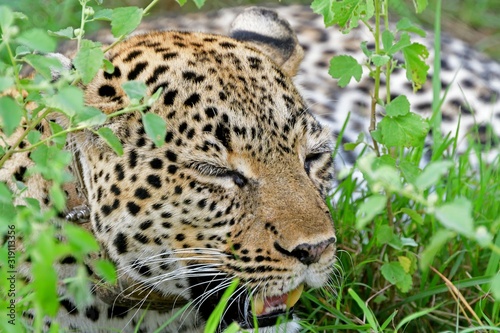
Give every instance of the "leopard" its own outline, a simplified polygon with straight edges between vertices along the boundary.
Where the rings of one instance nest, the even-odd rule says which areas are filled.
[[[147,84],[149,95],[161,91],[160,99],[144,111],[159,114],[167,123],[167,133],[160,148],[147,136],[139,113],[126,113],[104,125],[113,131],[124,147],[124,154],[119,156],[91,131],[74,132],[69,140],[76,162],[72,171],[77,179],[67,187],[69,224],[77,220],[90,229],[102,247],[99,255],[115,262],[120,277],[118,290],[92,285],[94,301],[82,310],[61,286],[61,309],[56,319],[67,330],[85,332],[133,331],[152,332],[161,327],[162,332],[200,332],[235,277],[239,281],[219,322],[219,332],[235,322],[243,329],[264,332],[296,332],[300,331],[299,318],[292,310],[304,287],[321,287],[329,284],[335,271],[337,235],[325,199],[338,180],[336,176],[340,168],[353,168],[360,150],[342,150],[342,143],[353,142],[360,133],[369,136],[370,93],[373,83],[368,76],[341,89],[328,73],[329,59],[337,54],[349,54],[361,62],[364,56],[359,46],[362,41],[371,40],[370,32],[361,25],[346,35],[334,28],[325,29],[323,19],[305,6],[283,6],[268,8],[229,8],[210,13],[191,14],[180,17],[167,15],[144,22],[136,34],[108,52],[107,57],[116,69],[113,73],[99,72],[94,80],[84,87],[86,104],[109,114],[125,107],[130,101],[120,84],[136,79]],[[500,126],[500,65],[456,38],[444,36],[441,51],[441,82],[444,99],[442,105],[443,133],[457,135],[460,151],[467,151],[465,142],[471,132],[478,134],[478,143],[493,148],[490,154],[497,155]],[[391,94],[408,96],[413,110],[425,116],[432,115],[432,85],[427,81],[416,94],[403,69],[397,68],[391,77]],[[48,188],[42,179],[22,176],[31,162],[19,153],[0,172],[0,177],[13,187],[12,178],[21,179],[29,186],[25,196],[40,197]],[[430,49],[429,63],[433,61],[432,33],[414,38]],[[74,262],[61,263],[62,278],[74,275]],[[109,33],[101,33],[95,39],[113,44]],[[59,54],[62,63],[71,68],[71,60]],[[427,155],[431,154],[431,141],[427,139]],[[334,162],[331,157],[333,149],[339,149]],[[87,270],[93,275],[91,259]],[[340,146],[334,145],[341,135]]]
[[[250,7],[235,18],[228,36],[198,32],[175,31],[151,32],[133,36],[107,52],[106,57],[114,66],[112,73],[101,70],[91,82],[83,86],[85,104],[109,114],[123,109],[132,102],[121,86],[125,81],[145,82],[148,97],[158,94],[157,100],[140,112],[128,112],[113,118],[103,125],[71,134],[67,145],[75,159],[73,191],[68,190],[68,222],[77,220],[93,233],[102,250],[88,262],[89,274],[93,275],[92,259],[107,258],[115,264],[119,276],[118,287],[103,285],[98,281],[90,286],[94,296],[93,303],[81,308],[61,284],[59,289],[61,309],[56,318],[60,326],[71,332],[152,332],[161,328],[163,332],[203,332],[204,325],[229,286],[237,279],[238,283],[219,321],[219,332],[235,321],[243,329],[256,329],[260,332],[297,332],[299,328],[293,309],[304,287],[321,287],[329,281],[336,255],[334,224],[325,199],[333,181],[332,138],[329,130],[313,116],[291,78],[297,71],[304,54],[289,23],[271,10]],[[147,135],[142,113],[160,116],[166,122],[166,133],[160,146]],[[31,166],[21,161],[29,156],[18,155],[2,169],[1,179],[22,179],[22,172]],[[120,141],[124,154],[118,155],[96,132],[100,126],[110,129]],[[24,196],[41,198],[51,184],[43,185],[39,178],[25,180],[28,189]],[[75,261],[65,257],[60,263],[61,281],[72,275]],[[61,54],[51,55],[70,70],[72,61]],[[166,327],[161,327],[187,304],[191,305]],[[46,122],[38,130],[49,131]],[[51,120],[65,126],[64,119]],[[47,330],[52,323],[47,319]]]

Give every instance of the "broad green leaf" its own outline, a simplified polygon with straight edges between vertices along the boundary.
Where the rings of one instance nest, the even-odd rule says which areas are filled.
[[[0,97],[0,128],[2,128],[6,135],[9,136],[13,134],[18,125],[19,125],[23,115],[22,109],[12,98],[7,96],[2,96],[4,97]]]
[[[176,1],[180,6],[184,6],[187,1],[188,0],[176,0]]]
[[[119,156],[123,155],[123,149],[122,145],[120,141],[113,132],[112,130],[106,127],[101,127],[97,132],[98,135],[105,140],[105,141]]]
[[[405,273],[411,273],[411,268],[412,262],[410,258],[403,256],[398,256],[398,260],[402,268],[404,269]]]
[[[387,199],[385,196],[374,194],[366,199],[359,207],[356,213],[356,227],[359,231],[364,228],[368,222],[370,222],[373,218],[384,210],[386,206]]]
[[[491,292],[493,296],[497,302],[500,301],[500,273],[498,273],[492,278],[491,283]]]
[[[8,186],[2,181],[1,183],[0,181],[0,204],[10,204],[12,201],[12,194]],[[1,11],[1,7],[0,9]]]
[[[77,226],[70,224],[65,224],[65,235],[67,239],[69,245],[71,246],[72,252],[82,256],[90,252],[99,251],[99,246],[93,235],[86,230]]]
[[[147,134],[150,139],[154,142],[156,146],[161,147],[164,143],[164,139],[166,134],[167,128],[165,120],[159,116],[153,113],[146,113],[142,118],[146,134]]]
[[[367,46],[367,41],[364,41],[360,43],[360,47],[363,52],[368,58],[371,57],[374,52],[373,50],[369,50]]]
[[[386,106],[386,112],[388,116],[392,117],[403,116],[409,113],[410,111],[410,103],[405,95],[402,95],[398,96],[389,103]]]
[[[340,87],[345,87],[351,80],[352,77],[358,82],[360,81],[362,74],[362,67],[352,56],[342,55],[333,57],[330,62],[329,74],[334,78],[339,79],[338,83]]]
[[[200,9],[201,9],[205,3],[205,0],[193,0],[193,1],[199,10]]]
[[[66,199],[65,194],[61,187],[57,184],[53,183],[49,191],[49,195],[52,203],[57,210],[61,212],[65,210],[66,204]]]
[[[410,274],[404,274],[402,279],[396,283],[396,286],[401,292],[406,293],[411,290],[412,286],[412,278]]]
[[[47,53],[54,52],[57,46],[56,42],[53,38],[49,36],[45,30],[37,28],[34,28],[29,30],[25,31],[18,36],[17,42],[28,47],[33,50],[42,52]]]
[[[362,132],[361,131],[358,135],[356,142],[352,143],[345,143],[344,146],[344,150],[348,151],[349,150],[354,150],[354,148],[363,142],[364,138],[364,133]]]
[[[65,114],[69,117],[75,116],[84,106],[84,101],[83,92],[79,88],[72,86],[67,86],[62,88],[54,95],[46,98],[46,105],[52,108],[59,110]]]
[[[48,33],[51,36],[66,38],[70,39],[74,37],[74,32],[73,27],[68,27],[54,32],[49,30]]]
[[[421,170],[418,166],[411,162],[406,160],[402,160],[399,165],[399,168],[402,174],[408,183],[415,184],[416,178],[421,174]]]
[[[23,60],[32,66],[36,71],[42,75],[45,79],[50,80],[52,79],[52,71],[57,71],[62,69],[62,65],[60,61],[56,58],[43,56],[34,54],[30,54],[23,57]]]
[[[409,32],[414,33],[422,37],[426,37],[426,32],[412,23],[410,19],[406,18],[403,18],[397,22],[396,27],[398,31],[405,31]]]
[[[424,11],[428,4],[428,0],[415,0],[413,1],[415,8],[416,12],[418,13],[422,13]]]
[[[352,29],[358,26],[358,22],[360,18],[361,13],[366,9],[366,2],[361,0],[345,0],[340,2],[336,1],[333,2],[332,7],[334,14],[334,20],[333,22],[337,24],[342,28],[344,33],[348,32]]]
[[[421,255],[420,260],[420,268],[423,270],[427,270],[430,265],[431,265],[434,258],[439,252],[444,245],[453,237],[455,236],[455,233],[448,230],[438,230],[431,238],[429,245],[427,245]]]
[[[389,147],[417,147],[422,143],[429,130],[429,126],[428,122],[418,115],[413,113],[409,113],[404,116],[394,117],[385,117],[378,123],[377,128],[380,134],[380,142]]]
[[[104,54],[101,48],[101,44],[97,43],[87,40],[82,40],[81,47],[73,61],[73,64],[78,72],[79,72],[82,78],[83,83],[86,84],[90,83],[95,76],[102,65],[104,57]]]
[[[455,199],[450,203],[443,204],[442,206],[435,208],[435,213],[436,217],[441,223],[444,226],[448,229],[456,232],[470,238],[474,236],[474,223],[471,212],[472,212],[472,204],[468,199],[461,197]]]
[[[20,57],[31,53],[31,50],[27,47],[22,45],[17,47],[16,48],[15,53],[16,57]]]
[[[40,141],[41,135],[41,133],[37,130],[32,130],[28,133],[27,137],[28,141],[30,144],[34,144]]]
[[[384,263],[381,268],[381,272],[385,279],[390,282],[390,283],[395,284],[403,280],[406,274],[403,268],[399,262],[391,262],[387,263]]]
[[[405,208],[401,208],[401,212],[402,212],[407,215],[415,222],[420,225],[424,224],[423,223],[423,219],[421,215],[414,210],[409,208],[403,207]]]
[[[88,107],[86,106],[75,115],[74,121],[75,125],[82,126],[86,126],[88,127],[93,126],[103,125],[107,118],[105,114],[100,110],[96,108],[92,107]]]
[[[135,99],[140,100],[146,96],[147,92],[147,87],[145,83],[141,81],[129,81],[122,84],[123,89],[130,99]]]
[[[104,58],[103,61],[103,68],[105,72],[109,74],[113,74],[115,69],[114,65],[107,59]]]
[[[93,20],[98,20],[111,21],[112,19],[113,10],[111,9],[103,9],[96,12],[93,17]]]
[[[438,183],[442,178],[449,170],[453,166],[453,162],[449,161],[435,161],[437,162],[432,162],[426,166],[420,175],[416,179],[414,183],[417,188],[421,191],[425,190]]]
[[[489,232],[485,226],[479,226],[476,230],[475,234],[475,238],[480,247],[489,247],[492,245],[493,239],[493,235]]]
[[[11,87],[14,85],[14,81],[12,77],[0,77],[0,92],[2,92]]]
[[[411,45],[410,36],[407,34],[409,33],[404,32],[403,34],[402,32],[400,39],[388,49],[385,51],[389,54],[392,55],[401,50]]]
[[[115,267],[110,261],[106,260],[98,260],[94,262],[94,266],[93,266],[98,276],[102,277],[108,283],[115,284],[117,280],[117,276]]]
[[[113,36],[117,38],[123,35],[127,35],[137,28],[141,21],[143,13],[142,9],[137,7],[131,6],[129,7],[122,7],[113,9],[111,25],[112,29],[111,30]]]
[[[333,5],[334,0],[314,0],[311,4],[311,8],[314,12],[323,16],[325,26],[327,27],[333,25],[334,23],[334,14],[332,5]]]
[[[393,228],[387,225],[382,225],[377,229],[376,234],[376,241],[378,246],[385,245],[383,244],[388,244],[394,237],[394,235]]]
[[[385,65],[389,62],[390,58],[389,56],[385,55],[380,55],[374,54],[371,56],[371,60],[374,65],[378,67],[384,66]]]
[[[11,26],[14,20],[14,14],[10,8],[6,6],[0,6],[0,27],[4,32],[7,28]]]
[[[58,148],[62,149],[65,146],[67,134],[62,134],[52,138],[52,142],[54,142]],[[54,135],[63,131],[64,130],[62,126],[55,122],[51,121],[50,120],[49,124],[52,134]]]
[[[382,33],[382,42],[384,50],[387,51],[392,47],[394,40],[394,36],[392,32],[388,30],[384,30]]]
[[[406,70],[406,74],[407,78],[411,81],[415,90],[420,89],[426,80],[429,67],[425,62],[429,55],[427,48],[423,45],[418,43],[412,43],[412,44],[402,49],[403,55],[405,60]]]

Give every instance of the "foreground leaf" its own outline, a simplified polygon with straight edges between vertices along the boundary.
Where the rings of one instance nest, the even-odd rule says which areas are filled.
[[[8,137],[13,133],[19,124],[23,116],[22,109],[11,97],[4,96],[0,98],[0,127]]]
[[[394,117],[385,117],[377,124],[377,131],[379,135],[377,138],[384,144],[389,147],[417,147],[422,143],[430,128],[428,122],[419,115],[413,113],[409,113],[404,116]]]
[[[342,55],[333,57],[330,62],[329,74],[334,78],[339,80],[338,83],[340,87],[346,87],[353,77],[358,83],[360,81],[362,74],[362,67],[352,56]]]
[[[155,114],[151,113],[146,113],[142,118],[145,130],[146,133],[151,140],[160,148],[164,143],[164,139],[166,134],[167,129],[165,120],[159,116]]]
[[[101,127],[97,132],[97,133],[119,156],[123,155],[123,147],[120,141],[116,136],[112,130],[106,127]]]
[[[447,203],[435,209],[435,214],[440,223],[450,230],[455,231],[467,237],[474,237],[474,222],[472,218],[472,204],[468,199],[462,197],[454,199],[451,203]]]
[[[111,30],[113,36],[117,38],[123,35],[127,35],[137,28],[141,21],[143,12],[140,8],[132,6],[130,7],[122,7],[113,9],[111,24],[112,29]]]
[[[104,54],[101,48],[101,44],[97,43],[87,40],[83,40],[81,46],[81,47],[73,61],[73,64],[81,76],[84,84],[89,84],[103,64]]]

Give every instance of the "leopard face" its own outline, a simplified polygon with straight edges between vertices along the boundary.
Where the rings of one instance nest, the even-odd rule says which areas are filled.
[[[253,328],[255,314],[259,327],[274,326],[279,315],[289,311],[304,286],[320,287],[328,281],[335,256],[335,233],[325,198],[333,177],[332,145],[330,133],[308,111],[305,103],[290,79],[300,58],[301,51],[289,26],[269,10],[252,9],[233,24],[233,38],[201,33],[160,32],[132,37],[107,55],[115,68],[112,74],[101,72],[85,89],[86,103],[109,114],[126,107],[129,101],[121,86],[124,82],[135,80],[146,83],[150,96],[162,88],[160,98],[145,111],[161,116],[167,122],[167,132],[162,146],[157,146],[147,137],[140,113],[134,112],[113,118],[106,126],[113,130],[123,145],[124,154],[120,157],[90,131],[75,135],[74,144],[79,152],[93,231],[106,254],[115,262],[123,280],[133,288],[136,282],[160,294],[177,296],[192,301],[201,318],[206,319],[214,309],[226,287],[236,278],[240,281],[221,324],[221,328],[236,320],[242,327]],[[246,30],[245,22],[260,19],[275,35],[265,35],[259,30]]]

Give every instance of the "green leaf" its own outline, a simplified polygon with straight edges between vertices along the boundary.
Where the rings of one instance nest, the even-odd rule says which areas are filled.
[[[324,23],[326,27],[330,26],[334,24],[334,14],[332,5],[333,5],[334,0],[314,0],[311,4],[311,8],[315,14],[316,13],[322,15],[324,19]]]
[[[2,128],[6,135],[9,136],[13,134],[18,125],[19,125],[23,115],[22,108],[12,98],[7,96],[2,96],[4,97],[0,97],[0,128]]]
[[[0,182],[0,204],[10,204],[12,201],[12,194],[9,188],[4,182]]]
[[[105,72],[109,74],[113,74],[115,70],[115,68],[113,64],[109,60],[104,58],[103,61],[103,68]]]
[[[188,0],[176,0],[176,1],[180,6],[184,6],[187,1]]]
[[[390,58],[389,56],[385,55],[381,55],[373,54],[371,57],[371,61],[375,66],[379,67],[383,66],[389,62]]]
[[[409,113],[404,116],[394,117],[385,117],[378,123],[377,128],[379,132],[380,142],[389,147],[417,147],[422,143],[429,130],[429,126],[428,122],[418,115],[413,113]]]
[[[96,108],[92,107],[85,107],[77,113],[74,120],[75,125],[88,127],[92,126],[96,126],[104,124],[107,118],[105,114],[100,110]]]
[[[145,83],[141,81],[129,81],[122,84],[123,89],[130,99],[135,99],[140,100],[146,96],[147,92],[147,87]]]
[[[392,32],[388,30],[384,30],[382,33],[382,42],[384,50],[388,50],[392,47],[394,40],[394,36]]]
[[[424,224],[423,223],[423,219],[421,215],[414,210],[409,208],[404,207],[406,208],[401,208],[401,212],[407,215],[415,222],[420,225]]]
[[[426,32],[412,23],[410,19],[406,18],[403,18],[397,22],[396,27],[398,31],[406,31],[412,33],[414,33],[422,37],[426,37]]]
[[[376,234],[376,241],[378,246],[385,245],[383,244],[388,244],[394,237],[394,235],[393,228],[387,225],[382,225],[377,229]]]
[[[498,273],[492,278],[491,283],[491,292],[493,296],[497,302],[500,301],[500,273]]]
[[[22,32],[17,39],[17,42],[30,48],[34,50],[46,53],[54,52],[57,46],[56,41],[52,38],[42,29],[35,28]]]
[[[356,213],[356,227],[359,231],[364,228],[368,222],[370,222],[373,218],[384,210],[386,206],[387,199],[385,196],[374,194],[366,199],[359,207]]]
[[[400,38],[399,41],[398,41],[389,48],[385,50],[390,55],[392,55],[401,50],[411,45],[410,36],[405,32],[403,33],[402,33]]]
[[[143,13],[142,9],[137,7],[131,6],[129,7],[122,7],[113,9],[111,25],[112,29],[111,29],[113,36],[117,38],[123,35],[126,35],[132,32],[140,24],[142,17]]]
[[[164,139],[166,134],[167,128],[165,120],[156,114],[152,113],[146,113],[142,118],[145,130],[145,131],[148,136],[156,145],[156,146],[161,147],[164,143]]]
[[[91,252],[99,251],[99,246],[97,242],[91,233],[84,229],[75,225],[69,224],[65,224],[65,234],[69,244],[72,250],[72,252],[82,256]]]
[[[386,106],[386,112],[388,116],[392,117],[403,116],[409,113],[410,111],[410,103],[405,95],[399,95],[389,103]]]
[[[406,70],[406,74],[407,78],[411,81],[415,90],[420,89],[426,80],[429,67],[425,62],[429,55],[427,48],[423,45],[418,43],[412,43],[412,44],[402,49],[403,55],[405,60]]]
[[[98,275],[103,278],[108,283],[115,284],[117,280],[117,276],[115,266],[110,261],[106,260],[98,260],[94,262],[94,267],[97,274]]]
[[[348,32],[352,29],[358,26],[358,22],[360,17],[361,12],[366,8],[366,2],[361,0],[344,0],[342,1],[335,1],[332,3],[332,7],[334,14],[334,23],[338,24],[342,28],[344,28],[344,33]]]
[[[32,130],[28,133],[27,137],[28,141],[30,144],[34,144],[40,141],[41,135],[41,133],[37,130]]]
[[[415,180],[414,185],[421,191],[423,191],[438,183],[442,178],[449,170],[453,166],[453,162],[449,161],[435,161],[437,162],[432,162],[426,166],[422,172]]]
[[[373,312],[369,309],[365,303],[353,289],[349,288],[348,291],[349,295],[355,300],[356,304],[360,307],[370,326],[372,331],[376,332],[380,332],[377,321]]]
[[[362,67],[352,56],[342,55],[333,57],[330,62],[329,74],[334,78],[338,79],[340,81],[338,83],[340,87],[345,87],[351,80],[352,77],[358,82],[360,81],[362,74]]]
[[[57,71],[63,69],[61,62],[57,58],[49,57],[34,54],[30,54],[23,57],[23,60],[32,66],[36,71],[42,75],[45,79],[50,80],[52,79],[52,71]]]
[[[57,210],[61,212],[65,210],[66,204],[66,199],[65,194],[61,187],[60,188],[59,184],[53,183],[49,191],[49,195],[52,203]]]
[[[193,0],[193,1],[199,10],[200,9],[201,9],[205,3],[205,0]]]
[[[97,132],[97,133],[119,156],[123,155],[123,149],[122,145],[120,141],[113,132],[112,130],[106,127],[101,127]]]
[[[402,174],[408,183],[415,184],[415,182],[417,178],[421,173],[421,171],[419,167],[415,164],[407,160],[402,160],[399,165],[399,168]]]
[[[10,8],[6,6],[0,6],[0,28],[5,32],[12,24],[14,20],[14,14]]]
[[[426,0],[415,0],[413,1],[415,8],[416,12],[418,13],[422,13],[424,11],[428,4],[428,1]]]
[[[403,293],[406,293],[411,290],[412,286],[412,278],[410,274],[406,274],[405,272],[402,279],[396,283],[396,287]]]
[[[403,268],[399,262],[390,262],[388,263],[384,263],[381,268],[381,272],[385,279],[392,284],[395,284],[403,280],[406,274]]]
[[[63,149],[66,143],[66,140],[67,134],[64,134],[53,137],[52,140],[56,145],[58,148]],[[52,134],[54,135],[58,133],[63,131],[64,129],[62,126],[55,122],[51,121],[49,121],[49,125],[51,129]]]
[[[89,40],[82,40],[81,47],[73,61],[73,64],[81,76],[84,84],[90,83],[97,73],[101,67],[103,62],[104,56],[100,43],[95,43]]]
[[[96,12],[93,17],[93,20],[98,20],[111,21],[112,19],[113,10],[111,9],[103,9]]]
[[[472,210],[472,204],[468,199],[462,197],[454,199],[451,203],[442,204],[442,206],[435,208],[435,213],[436,217],[441,223],[444,226],[448,229],[459,233],[469,238],[474,236],[474,222],[471,214]]]
[[[73,27],[68,27],[54,32],[49,30],[48,33],[51,36],[66,38],[71,39],[74,37],[74,32]]]
[[[448,230],[438,230],[431,238],[429,245],[427,245],[421,255],[420,260],[420,268],[423,270],[427,270],[430,265],[431,265],[434,258],[439,252],[444,245],[453,237],[455,236],[455,233]]]
[[[14,81],[12,77],[0,77],[0,92],[2,92],[6,90],[14,85]]]
[[[62,88],[54,95],[46,98],[46,105],[52,108],[59,110],[65,114],[69,117],[75,116],[79,111],[83,109],[84,105],[84,101],[83,92],[79,88],[72,86],[67,86]]]

